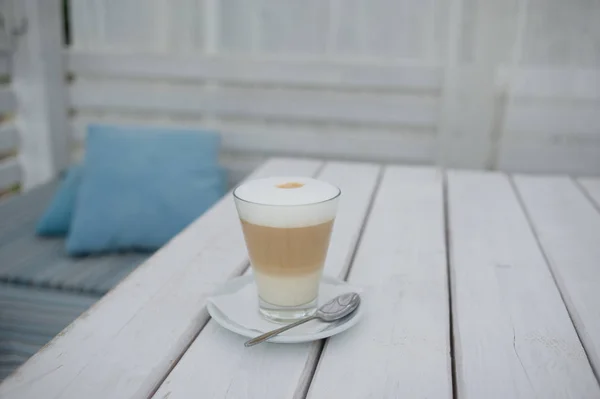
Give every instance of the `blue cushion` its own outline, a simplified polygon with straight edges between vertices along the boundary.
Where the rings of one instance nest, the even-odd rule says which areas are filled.
[[[198,217],[223,196],[226,190],[226,174],[218,165],[220,138],[217,133],[186,130],[139,128],[93,125],[88,128],[84,166],[84,175],[77,197],[74,215],[67,240],[67,252],[73,255],[130,250],[156,250]]]
[[[38,222],[36,229],[37,234],[43,236],[63,236],[67,234],[71,221],[72,213],[75,202],[76,196],[82,177],[82,167],[78,165],[73,165],[67,172],[60,184],[50,204]]]

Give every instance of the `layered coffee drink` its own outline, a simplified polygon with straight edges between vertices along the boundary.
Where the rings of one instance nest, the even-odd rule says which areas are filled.
[[[262,314],[271,320],[286,321],[304,317],[313,313],[316,309],[319,285],[326,257],[340,193],[338,188],[325,182],[309,178],[297,177],[280,177],[253,180],[245,183],[235,189],[234,196],[255,278],[259,297],[259,307]]]

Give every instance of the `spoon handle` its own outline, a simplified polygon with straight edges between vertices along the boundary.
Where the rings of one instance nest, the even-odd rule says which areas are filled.
[[[263,342],[270,338],[271,338],[283,332],[300,325],[317,318],[318,316],[314,315],[309,317],[302,319],[288,325],[282,327],[263,334],[245,342],[244,346],[249,347]]]

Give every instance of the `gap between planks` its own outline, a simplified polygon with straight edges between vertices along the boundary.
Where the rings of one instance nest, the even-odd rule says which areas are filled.
[[[572,178],[571,176],[571,180],[580,191],[588,200],[596,210],[600,213],[600,202],[597,202],[597,201],[587,187],[578,179]]]
[[[305,399],[307,395],[315,375],[323,353],[326,346],[329,341],[329,337],[318,341],[311,347],[309,356],[305,366],[306,374],[303,370],[302,376],[306,375],[306,379],[300,381],[294,394],[293,399]],[[383,177],[386,167],[383,166],[379,169],[374,188],[371,193],[368,206],[354,247],[351,254],[349,262],[345,269],[340,273],[343,280],[347,281],[351,273],[357,251],[360,246],[363,237],[364,231],[372,211]]]
[[[587,361],[600,385],[600,377],[599,370],[596,369],[591,361],[586,345],[580,334],[579,330],[573,318],[571,309],[565,300],[564,294],[560,284],[559,284],[547,253],[539,238],[538,234],[534,225],[530,214],[525,204],[521,194],[515,183],[513,175],[507,174],[508,179],[515,194],[518,202],[524,214],[530,229],[534,237],[537,246],[542,255],[548,270],[559,293],[561,299],[564,305],[574,330],[586,356]],[[589,195],[585,195],[586,190],[577,183],[576,179],[570,178],[584,195],[592,204],[597,210],[598,208]]]
[[[442,172],[443,179],[442,180],[443,207],[444,217],[444,227],[446,255],[448,302],[449,342],[450,353],[451,371],[452,394],[453,398],[458,398],[456,363],[455,348],[454,325],[454,320],[453,316],[455,308],[453,303],[454,287],[454,274],[453,269],[451,266],[451,242],[450,219],[449,211],[448,188],[448,180],[445,168]]]

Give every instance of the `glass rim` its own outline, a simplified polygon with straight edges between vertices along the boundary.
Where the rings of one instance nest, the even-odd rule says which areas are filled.
[[[268,204],[252,201],[242,198],[236,194],[237,190],[245,183],[242,183],[235,187],[232,193],[235,199],[247,203],[255,205],[277,207],[296,207],[316,205],[325,203],[333,200],[340,197],[342,191],[339,187],[332,184],[328,182],[325,182],[337,190],[337,193],[333,196],[324,200],[315,202],[304,203],[300,204],[284,204],[280,205],[274,204]]]

